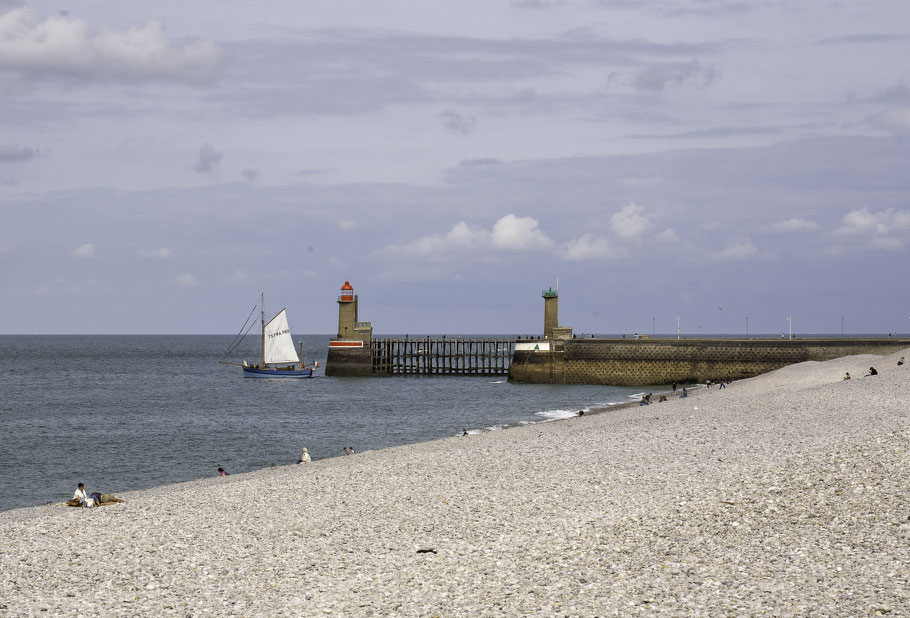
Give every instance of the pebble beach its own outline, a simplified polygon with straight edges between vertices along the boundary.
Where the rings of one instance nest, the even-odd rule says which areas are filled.
[[[795,365],[727,386],[692,390],[689,398],[642,406],[614,407],[574,418],[119,494],[126,502],[92,509],[52,505],[0,512],[0,615],[435,616],[841,616],[910,615],[910,367],[896,364],[910,349],[888,356],[857,356]],[[862,377],[874,365],[879,376]]]

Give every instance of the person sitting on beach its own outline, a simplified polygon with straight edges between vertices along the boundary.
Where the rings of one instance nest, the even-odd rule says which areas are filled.
[[[308,463],[312,461],[310,456],[306,447],[304,447],[301,454],[300,458],[297,462],[297,464]]]
[[[642,406],[649,405],[650,402],[648,400],[646,396],[643,396],[640,401],[638,406]]]
[[[73,496],[73,501],[78,500],[79,506],[88,507],[92,507],[96,505],[95,500],[87,495],[83,483],[78,483],[77,488]]]
[[[220,476],[226,476],[230,474],[222,468],[220,467],[219,466],[218,471]]]
[[[688,396],[687,388],[683,387],[682,392],[682,393],[680,396],[680,398],[687,398]]]
[[[873,367],[870,367],[869,369],[869,373],[864,376],[865,377],[873,376],[878,375],[878,374],[877,370]]]
[[[905,361],[905,357],[903,356],[898,360],[897,365],[898,366],[899,366],[903,365]]]
[[[850,373],[848,372],[846,372],[845,376],[843,379],[843,381],[850,380],[851,378]]]
[[[659,398],[658,402],[664,402],[668,401],[667,397],[664,395],[660,395]]]

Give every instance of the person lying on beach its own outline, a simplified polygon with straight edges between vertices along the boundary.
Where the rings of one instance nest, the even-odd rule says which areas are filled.
[[[874,367],[870,367],[869,369],[869,373],[864,376],[865,377],[873,376],[878,375],[877,369],[876,371]]]
[[[230,474],[222,468],[220,467],[219,466],[218,471],[220,476],[226,476]]]
[[[668,401],[667,397],[664,395],[660,395],[659,398],[658,402],[664,402]]]
[[[68,506],[83,507],[92,507],[124,502],[125,501],[113,495],[95,492],[87,496],[83,484],[79,483],[73,498],[66,503]]]
[[[308,463],[312,461],[310,456],[306,447],[304,447],[301,454],[300,458],[297,462],[297,464]]]
[[[898,366],[899,366],[903,365],[905,361],[905,357],[903,356],[898,360],[897,365]]]

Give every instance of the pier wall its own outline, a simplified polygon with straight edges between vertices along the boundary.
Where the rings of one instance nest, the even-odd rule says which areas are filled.
[[[734,340],[730,339],[632,340],[576,339],[546,342],[546,349],[533,350],[519,345],[514,352],[509,372],[510,381],[522,383],[592,384],[624,386],[638,386],[677,383],[696,383],[724,379],[735,380],[762,374],[790,364],[808,361],[822,361],[845,356],[863,354],[884,355],[910,347],[910,339],[802,339],[798,340],[756,339]]]
[[[344,341],[330,341],[324,375],[341,377],[345,376],[360,377],[372,375],[371,348],[370,342]]]

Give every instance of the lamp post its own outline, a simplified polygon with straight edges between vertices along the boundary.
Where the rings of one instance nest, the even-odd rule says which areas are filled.
[[[844,316],[841,316],[841,332],[842,338],[844,335]]]
[[[677,322],[677,338],[679,341],[680,337],[680,317],[678,316],[675,318]]]
[[[747,337],[749,333],[748,323],[749,319],[749,318],[747,315],[745,318],[745,333]]]
[[[787,317],[788,325],[788,339],[792,341],[792,321],[790,316]]]
[[[652,338],[655,334],[655,317],[652,317]]]

